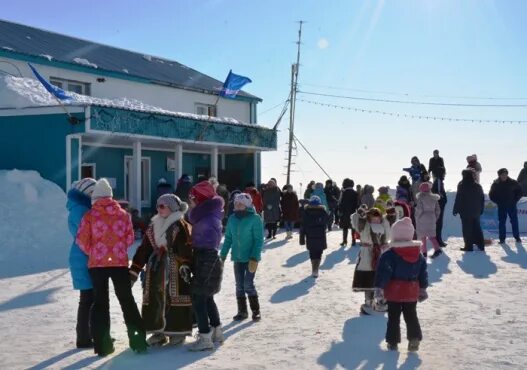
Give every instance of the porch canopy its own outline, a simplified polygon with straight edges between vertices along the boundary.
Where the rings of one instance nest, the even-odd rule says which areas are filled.
[[[80,176],[80,171],[76,171],[82,164],[82,155],[77,155],[77,150],[83,146],[105,146],[128,147],[133,149],[130,183],[130,193],[128,197],[133,207],[141,210],[141,159],[143,150],[173,151],[175,160],[174,182],[183,174],[183,151],[210,154],[210,175],[218,177],[218,158],[230,154],[253,154],[254,162],[254,181],[257,182],[260,169],[260,152],[276,150],[277,144],[277,131],[253,124],[244,123],[230,118],[221,118],[174,112],[131,109],[115,106],[89,104],[84,106],[85,117],[83,122],[79,123],[75,134],[69,135],[68,154],[67,162],[69,166],[67,185]]]

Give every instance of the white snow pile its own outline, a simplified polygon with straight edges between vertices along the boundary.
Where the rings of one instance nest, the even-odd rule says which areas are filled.
[[[74,62],[78,64],[95,68],[99,68],[98,67],[95,63],[91,63],[89,60],[82,58],[77,57],[73,59]]]
[[[11,76],[7,75],[0,79],[0,108],[22,108],[40,106],[56,106],[58,101],[46,90],[38,80],[30,78],[24,78]],[[254,124],[245,123],[229,117],[210,117],[206,115],[200,115],[182,112],[176,112],[150,105],[136,99],[130,99],[125,97],[112,99],[92,97],[71,92],[66,92],[72,99],[68,101],[62,101],[66,105],[93,104],[108,107],[152,113],[156,113],[183,118],[205,121],[234,124],[254,127]]]
[[[40,54],[39,56],[43,57],[49,60],[50,62],[53,58],[51,55],[47,54]]]
[[[1,48],[5,50],[12,51],[14,51],[14,49],[10,47],[6,46],[2,46]]]
[[[152,60],[152,56],[148,55],[143,55],[143,59],[144,59],[151,62]]]
[[[67,262],[71,238],[67,226],[66,196],[60,187],[49,181],[42,179],[36,171],[24,171],[14,170],[10,171],[0,170],[0,232],[2,243],[0,250],[0,278],[44,271],[56,268],[67,266]]]

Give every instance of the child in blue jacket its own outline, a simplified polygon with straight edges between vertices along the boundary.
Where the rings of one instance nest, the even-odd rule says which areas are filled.
[[[252,311],[252,319],[257,322],[261,319],[258,295],[254,282],[257,265],[261,258],[261,254],[263,243],[263,225],[261,217],[257,214],[250,195],[246,193],[240,193],[235,196],[234,201],[234,213],[229,217],[226,228],[224,243],[220,253],[220,258],[224,261],[231,250],[231,258],[234,263],[234,269],[238,312],[232,319],[237,321],[246,319],[248,316],[246,296],[248,296],[250,307]]]
[[[419,348],[419,344],[422,339],[422,334],[416,311],[417,301],[421,302],[428,298],[426,291],[428,285],[427,264],[425,259],[420,252],[421,242],[413,241],[414,229],[410,218],[406,217],[393,224],[391,234],[390,249],[382,254],[377,267],[375,283],[376,290],[375,294],[377,300],[386,300],[388,307],[388,320],[386,338],[388,349],[397,350],[398,344],[401,340],[400,325],[400,316],[402,311],[407,328],[408,350],[416,352]]]

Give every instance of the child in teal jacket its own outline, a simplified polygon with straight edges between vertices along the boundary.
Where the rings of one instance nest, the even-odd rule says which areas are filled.
[[[229,217],[226,229],[224,243],[220,253],[220,258],[224,261],[232,248],[231,259],[234,263],[234,270],[236,285],[236,293],[238,309],[238,313],[232,318],[235,320],[245,320],[248,316],[246,296],[248,296],[253,320],[258,321],[261,317],[257,291],[254,285],[254,281],[257,265],[261,258],[261,252],[264,238],[263,231],[263,224],[260,217],[256,212],[250,195],[246,193],[240,193],[235,196],[234,203],[234,214]]]

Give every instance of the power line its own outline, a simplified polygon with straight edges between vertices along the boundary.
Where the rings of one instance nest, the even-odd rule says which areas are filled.
[[[262,112],[258,113],[258,117],[259,116],[266,114],[266,113],[271,111],[277,108],[277,107],[281,106],[287,102],[287,100],[286,100],[282,102],[281,102],[270,108]]]
[[[300,144],[301,146],[311,158],[330,180],[332,178],[324,169],[314,157],[297,137],[293,133],[294,140]]]
[[[462,96],[449,96],[437,94],[412,94],[403,92],[383,91],[351,88],[325,85],[305,83],[301,83],[300,85],[325,88],[327,89],[342,90],[352,91],[365,93],[370,94],[395,95],[404,96],[408,97],[413,96],[428,98],[460,99],[485,100],[527,100],[527,97],[490,97]]]
[[[527,104],[478,104],[456,103],[431,102],[403,100],[395,100],[389,99],[373,98],[354,96],[348,96],[329,94],[301,91],[297,91],[302,94],[346,99],[366,101],[389,103],[409,104],[418,105],[450,106],[463,107],[491,107],[500,108],[523,107],[527,107]]]
[[[501,124],[510,123],[527,123],[527,120],[506,120],[500,119],[496,120],[488,119],[481,119],[459,118],[426,115],[402,113],[384,111],[380,110],[359,108],[355,107],[343,106],[302,99],[298,99],[298,101],[310,104],[352,111],[371,114],[387,115],[392,117],[420,119],[425,120],[460,122],[485,123],[503,123]]]

